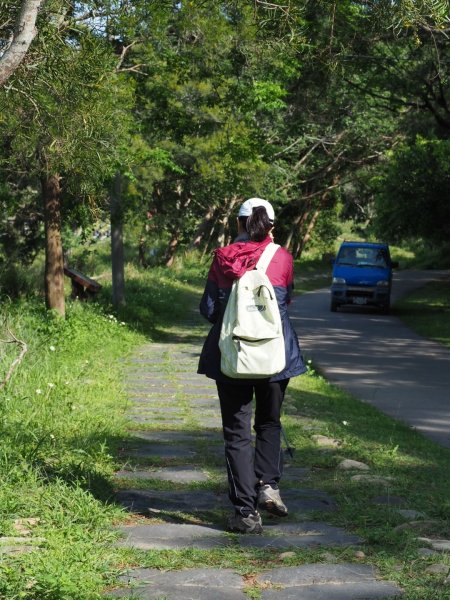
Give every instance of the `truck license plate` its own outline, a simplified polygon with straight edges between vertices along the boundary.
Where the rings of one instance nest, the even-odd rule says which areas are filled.
[[[367,299],[364,297],[355,297],[354,296],[353,301],[354,304],[363,305],[367,303]]]

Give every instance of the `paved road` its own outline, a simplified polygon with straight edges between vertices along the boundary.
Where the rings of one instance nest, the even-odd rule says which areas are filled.
[[[311,292],[295,298],[290,309],[291,318],[299,337],[303,351],[307,357],[312,359],[329,380],[351,393],[358,398],[373,405],[385,413],[407,423],[438,443],[450,449],[450,350],[423,338],[411,331],[397,317],[380,315],[368,308],[364,309],[357,307],[342,308],[336,314],[329,311],[329,289]],[[393,289],[393,302],[405,294],[431,280],[450,275],[449,271],[403,271],[395,274]]]

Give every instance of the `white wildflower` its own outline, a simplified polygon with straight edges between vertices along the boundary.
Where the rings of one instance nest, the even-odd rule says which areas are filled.
[[[56,350],[55,346],[51,345],[49,347],[50,351],[54,352]]]
[[[342,424],[345,426],[348,426],[349,424],[349,422],[345,420],[343,422],[342,420]]]
[[[53,388],[55,387],[55,384],[50,382],[48,383],[48,387]]]
[[[36,389],[36,394],[40,395],[41,393],[42,395],[42,390],[40,389]]]

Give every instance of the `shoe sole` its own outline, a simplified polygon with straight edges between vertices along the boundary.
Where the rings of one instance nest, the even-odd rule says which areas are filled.
[[[258,508],[262,509],[273,515],[281,517],[285,517],[288,516],[288,512],[289,511],[280,509],[273,501],[269,500],[265,501],[265,502],[258,504]]]

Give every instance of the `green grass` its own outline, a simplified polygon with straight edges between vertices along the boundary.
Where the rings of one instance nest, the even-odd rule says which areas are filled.
[[[330,256],[318,257],[312,253],[304,252],[300,260],[295,261],[294,268],[294,287],[295,293],[304,293],[316,289],[324,288],[329,286],[331,282],[332,265]]]
[[[264,569],[328,561],[330,551],[338,562],[355,562],[354,549],[335,548],[299,550],[283,561],[279,551],[242,549],[234,547],[223,549],[137,552],[113,547],[112,526],[129,518],[110,502],[116,483],[112,474],[121,464],[118,451],[127,437],[124,411],[126,404],[122,372],[128,352],[150,339],[200,339],[208,328],[191,325],[182,328],[177,319],[190,321],[206,276],[209,259],[200,260],[193,254],[171,271],[157,267],[144,272],[131,263],[127,267],[127,306],[115,315],[109,305],[109,282],[103,258],[88,274],[98,276],[105,286],[98,304],[69,303],[65,323],[46,314],[39,297],[2,305],[0,338],[8,339],[8,328],[29,345],[28,355],[16,369],[9,385],[0,394],[0,529],[3,536],[17,535],[17,520],[32,518],[31,537],[40,550],[16,555],[0,555],[0,597],[10,600],[87,600],[101,598],[125,566],[145,566],[164,570],[208,566],[233,568],[247,577],[249,598],[261,598],[261,590],[252,584],[252,576]],[[422,558],[418,553],[417,533],[400,527],[405,522],[398,512],[369,502],[375,495],[388,493],[406,498],[406,507],[421,511],[427,516],[425,524],[417,525],[421,535],[450,536],[450,499],[448,476],[450,452],[332,386],[310,368],[310,374],[293,380],[288,389],[291,407],[283,419],[287,436],[296,449],[292,465],[312,468],[308,480],[302,485],[327,491],[337,500],[339,511],[315,516],[363,536],[364,562],[377,566],[384,578],[395,581],[405,589],[405,600],[443,599],[449,596],[442,577],[426,573],[426,568],[435,562],[450,565],[448,554]],[[439,335],[448,341],[448,282],[432,296],[430,291],[401,305],[398,311],[414,325],[426,306],[430,308],[431,321],[439,315]],[[321,261],[304,258],[296,267],[297,291],[322,286],[329,267]],[[351,474],[335,468],[346,457],[368,463],[371,474],[386,478],[387,485],[352,481]],[[213,476],[210,482],[192,485],[189,489],[225,490],[220,467],[214,459],[209,462],[205,452],[204,466]],[[16,344],[0,344],[0,381],[17,355]],[[318,432],[340,440],[339,448],[321,449],[311,437]],[[139,483],[157,489],[174,489],[174,485],[161,482]],[[204,516],[223,526],[223,516],[217,511]],[[162,368],[170,369],[170,355]]]
[[[97,598],[113,563],[111,522],[121,514],[108,500],[112,495],[111,478],[114,468],[113,448],[125,434],[123,414],[126,399],[123,389],[119,359],[144,339],[95,305],[72,304],[68,306],[66,322],[45,313],[40,300],[4,304],[0,338],[7,339],[10,331],[28,344],[28,352],[14,372],[9,384],[0,394],[0,415],[2,446],[0,457],[0,529],[3,536],[18,536],[15,521],[32,518],[31,539],[40,538],[39,551],[3,557],[0,566],[0,598]],[[4,352],[0,373],[1,381],[14,358],[15,348],[8,343],[8,352]]]
[[[450,347],[450,280],[441,280],[443,281],[433,282],[415,291],[405,299],[396,304],[396,310],[400,318],[409,326],[423,336],[434,340]]]
[[[405,425],[382,414],[374,408],[362,403],[327,383],[319,374],[293,379],[289,388],[294,397],[300,418],[285,417],[288,439],[297,449],[295,462],[312,466],[311,484],[330,492],[336,499],[340,510],[327,516],[328,521],[361,535],[367,541],[363,548],[369,562],[377,566],[384,577],[395,581],[407,591],[405,598],[445,598],[447,594],[443,582],[426,574],[425,569],[430,563],[439,562],[450,566],[450,558],[444,555],[424,559],[419,557],[417,551],[421,544],[415,537],[419,535],[450,538],[450,483],[448,478],[450,452],[429,441]],[[372,504],[371,499],[378,495],[395,495],[405,499],[405,508],[421,511],[427,517],[420,525],[396,529],[405,522],[396,509]],[[352,474],[335,468],[344,457],[364,462],[370,467],[369,474],[386,478],[386,484],[357,482],[352,480]],[[340,441],[340,447],[327,450],[320,449],[311,438],[316,432]],[[311,429],[309,433],[300,427],[302,421]],[[415,564],[415,574],[411,568],[411,564]]]

